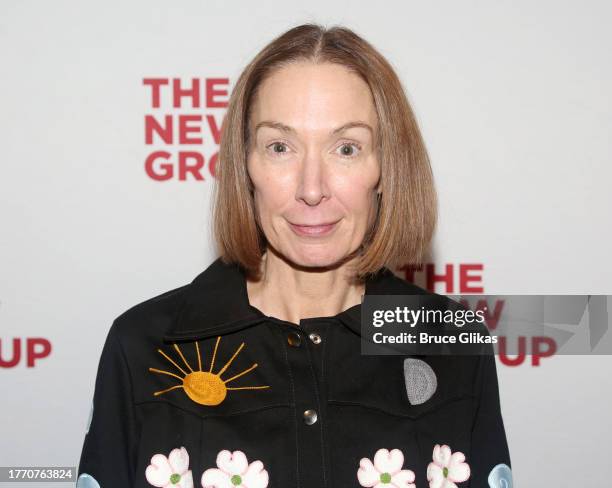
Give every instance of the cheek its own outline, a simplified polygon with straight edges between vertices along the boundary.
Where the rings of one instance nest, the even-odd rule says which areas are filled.
[[[257,183],[254,180],[255,188],[255,201],[257,210],[259,213],[262,221],[269,221],[275,216],[281,214],[291,203],[293,195],[289,184],[284,184],[272,178],[267,178]]]
[[[291,199],[293,188],[293,180],[290,174],[277,171],[270,171],[266,169],[265,164],[258,161],[255,157],[248,165],[248,172],[254,187],[256,208],[261,214],[262,219],[265,220],[270,217],[270,213],[283,209]]]
[[[376,178],[364,177],[366,175],[360,175],[363,177],[357,178],[349,178],[342,180],[338,180],[336,187],[336,195],[338,200],[342,202],[343,207],[357,219],[362,218],[366,220],[372,208],[376,203],[376,185],[378,180]]]
[[[370,215],[375,208],[375,198],[370,188],[363,190],[360,194],[354,193],[345,201],[347,206],[354,217],[355,221],[361,221],[365,225],[370,217]]]

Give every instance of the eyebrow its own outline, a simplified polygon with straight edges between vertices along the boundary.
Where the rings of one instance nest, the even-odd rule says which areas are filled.
[[[283,132],[295,134],[296,130],[289,126],[279,122],[269,121],[263,121],[258,123],[255,127],[255,134],[261,127],[268,127],[279,130]],[[332,135],[340,133],[351,128],[358,127],[364,128],[368,130],[373,134],[374,132],[371,126],[365,122],[357,121],[353,121],[344,124],[337,128],[332,131]]]

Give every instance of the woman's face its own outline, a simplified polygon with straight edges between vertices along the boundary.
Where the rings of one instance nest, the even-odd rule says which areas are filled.
[[[248,172],[255,188],[254,197],[261,225],[270,246],[285,258],[300,266],[315,267],[332,266],[359,247],[376,213],[376,191],[381,174],[374,145],[377,128],[377,117],[369,87],[361,78],[342,66],[330,63],[318,64],[302,62],[286,66],[276,71],[261,84],[251,107],[250,127],[251,141],[247,164]]]

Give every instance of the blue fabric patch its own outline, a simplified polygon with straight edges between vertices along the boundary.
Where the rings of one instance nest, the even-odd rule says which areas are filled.
[[[512,473],[510,467],[503,463],[502,463],[495,466],[491,471],[488,477],[489,488],[513,488],[513,484]]]
[[[100,486],[96,479],[94,478],[90,475],[86,473],[82,473],[79,477],[76,484],[76,488],[100,488]]]
[[[86,430],[86,434],[88,433],[91,423],[93,415],[93,400],[91,406],[90,410],[89,415],[87,422]]]

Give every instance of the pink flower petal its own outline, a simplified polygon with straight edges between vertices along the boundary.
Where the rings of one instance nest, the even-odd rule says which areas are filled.
[[[415,488],[415,485],[411,483],[413,483],[415,479],[415,473],[410,470],[402,470],[399,472],[392,476],[391,483],[395,486],[399,488]]]
[[[469,478],[470,474],[470,468],[468,464],[464,462],[465,458],[464,454],[460,452],[456,452],[452,454],[448,467],[448,479],[454,482],[461,482],[465,481]]]
[[[229,450],[224,450],[219,452],[216,460],[217,466],[225,472],[231,475],[237,474],[242,475],[246,472],[249,464],[245,454],[241,451],[234,451],[232,454]]]
[[[168,458],[169,463],[173,472],[173,473],[182,474],[188,471],[189,467],[189,456],[186,449],[182,447],[179,449],[173,449],[170,454]]]
[[[242,477],[242,485],[247,488],[265,488],[268,486],[269,478],[268,472],[264,468],[263,462],[256,460],[249,465],[246,471]]]
[[[450,462],[451,454],[451,450],[449,446],[445,445],[439,446],[441,445],[436,444],[433,451],[433,460],[438,466],[443,467],[448,467],[448,463]]]
[[[393,475],[399,472],[403,466],[404,458],[402,451],[398,449],[394,449],[390,451],[386,449],[379,449],[375,454],[373,463],[376,469],[381,473],[388,473]]]
[[[231,476],[219,469],[215,468],[211,468],[206,470],[203,474],[201,478],[201,483],[203,488],[235,488],[231,481]]]
[[[156,487],[164,487],[169,483],[171,474],[173,473],[172,469],[166,456],[159,454],[155,454],[151,459],[151,464],[145,469],[145,477],[150,484]]]
[[[456,484],[448,479],[445,479],[441,486],[441,488],[458,488]]]
[[[192,470],[188,470],[187,472],[181,475],[181,478],[179,483],[175,485],[170,485],[174,488],[192,488],[194,487],[193,482]]]
[[[438,466],[435,462],[430,462],[427,468],[427,479],[429,482],[429,488],[442,488],[443,484],[445,480],[443,473],[442,467]]]
[[[380,480],[380,473],[376,469],[370,459],[366,458],[362,458],[360,461],[360,468],[358,469],[357,476],[359,483],[362,487],[374,487]]]

